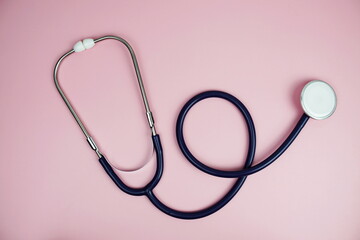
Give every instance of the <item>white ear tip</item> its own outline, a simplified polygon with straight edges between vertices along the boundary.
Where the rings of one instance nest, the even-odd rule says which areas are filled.
[[[74,45],[73,50],[76,52],[80,52],[85,50],[86,49],[82,41],[79,41]]]
[[[83,44],[86,49],[90,49],[90,48],[94,47],[95,43],[93,39],[84,39],[83,42]]]
[[[334,90],[330,85],[323,81],[318,80],[314,80],[306,84],[303,89],[301,95],[301,104],[304,111],[308,116],[314,119],[325,119],[331,116],[335,111],[337,103],[336,95]]]

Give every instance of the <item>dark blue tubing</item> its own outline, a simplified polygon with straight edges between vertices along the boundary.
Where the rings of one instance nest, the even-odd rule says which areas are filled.
[[[242,186],[246,179],[247,175],[255,173],[267,167],[283,154],[295,139],[305,125],[309,118],[306,114],[303,114],[294,129],[282,144],[276,149],[274,153],[257,165],[251,166],[254,159],[256,144],[256,136],[254,124],[250,114],[244,105],[235,97],[227,93],[219,91],[208,91],[199,94],[190,99],[184,106],[180,112],[177,120],[176,129],[176,134],[178,143],[181,150],[184,155],[195,167],[204,172],[218,177],[231,178],[238,178],[232,187],[224,197],[212,205],[202,210],[187,212],[175,210],[165,205],[154,195],[153,190],[161,178],[163,171],[163,153],[159,134],[152,137],[157,159],[157,168],[153,178],[147,185],[141,188],[132,188],[123,183],[103,156],[99,160],[104,169],[117,186],[126,193],[137,196],[146,195],[157,208],[163,212],[173,217],[183,219],[195,219],[205,217],[217,211],[227,204],[236,194]],[[225,171],[212,168],[202,163],[194,157],[186,145],[183,134],[183,127],[185,118],[189,110],[198,102],[205,99],[214,97],[224,99],[230,102],[237,107],[244,117],[248,128],[249,143],[248,152],[245,163],[244,169],[236,171]]]

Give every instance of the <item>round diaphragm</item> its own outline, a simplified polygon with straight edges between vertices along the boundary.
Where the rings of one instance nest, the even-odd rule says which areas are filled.
[[[301,105],[305,113],[310,117],[314,119],[319,119],[317,120],[325,119],[331,116],[335,112],[337,101],[335,92],[331,86],[327,83],[323,81],[317,80],[313,80],[305,85],[301,93]]]

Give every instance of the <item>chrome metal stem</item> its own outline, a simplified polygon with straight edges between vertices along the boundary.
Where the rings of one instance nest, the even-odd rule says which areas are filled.
[[[140,71],[136,57],[134,51],[128,42],[122,38],[114,36],[105,36],[93,40],[96,43],[104,40],[111,39],[119,41],[125,45],[129,51],[131,56],[134,67],[136,74],[140,90],[146,113],[146,115],[152,135],[154,136],[156,135],[155,124],[154,120],[146,94]],[[87,141],[92,149],[95,151],[99,158],[103,156],[102,155],[94,140],[92,138],[81,120],[69,101],[61,87],[59,83],[57,75],[61,62],[67,57],[75,52],[73,49],[72,49],[59,58],[55,66],[53,76],[56,87],[63,100],[78,124],[86,138]]]
[[[113,39],[119,41],[125,45],[129,51],[130,54],[133,62],[134,67],[138,82],[142,98],[146,112],[147,117],[150,129],[152,133],[155,137],[156,133],[154,122],[155,124],[154,120],[147,97],[144,85],[142,79],[139,66],[137,60],[135,53],[130,44],[124,39],[119,37],[113,36],[105,36],[94,40],[95,43],[105,40],[109,39]]]

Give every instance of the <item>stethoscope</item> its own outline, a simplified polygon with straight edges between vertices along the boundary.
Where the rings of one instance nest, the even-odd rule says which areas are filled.
[[[176,135],[179,147],[190,163],[200,170],[214,176],[226,178],[237,178],[237,180],[226,194],[222,198],[212,205],[202,210],[189,212],[179,211],[171,208],[162,203],[156,196],[153,191],[161,178],[163,171],[163,153],[160,138],[156,131],[154,120],[146,94],[138,64],[134,51],[127,41],[119,37],[113,36],[106,36],[96,39],[87,39],[78,42],[74,45],[73,49],[64,54],[57,62],[54,69],[54,79],[56,87],[62,98],[84,134],[89,145],[96,153],[99,158],[100,163],[106,172],[113,181],[121,190],[130,195],[139,196],[145,195],[161,211],[173,217],[184,219],[195,219],[205,217],[216,212],[223,207],[232,199],[242,186],[245,181],[247,176],[255,173],[267,167],[283,154],[295,139],[307,122],[310,117],[314,119],[325,119],[331,116],[334,112],[336,108],[336,96],[332,87],[328,84],[319,80],[309,81],[302,90],[300,99],[302,107],[305,113],[301,117],[296,125],[289,135],[285,140],[271,155],[261,162],[253,166],[252,165],[254,159],[256,143],[256,135],[253,121],[249,112],[242,102],[235,97],[227,93],[220,91],[209,91],[203,92],[193,97],[184,105],[179,114],[176,125]],[[117,40],[124,44],[129,51],[134,67],[146,113],[147,120],[151,131],[153,144],[156,155],[157,167],[153,178],[146,186],[139,188],[133,188],[128,186],[117,176],[112,167],[101,152],[87,130],[67,98],[59,84],[57,75],[60,64],[64,59],[75,52],[80,52],[91,48],[97,43],[107,39]],[[187,146],[184,138],[183,131],[184,121],[190,109],[197,103],[207,98],[220,98],[228,101],[234,105],[241,113],[245,119],[248,130],[248,138],[249,142],[247,155],[244,169],[233,171],[226,171],[213,168],[206,165],[196,159]]]

